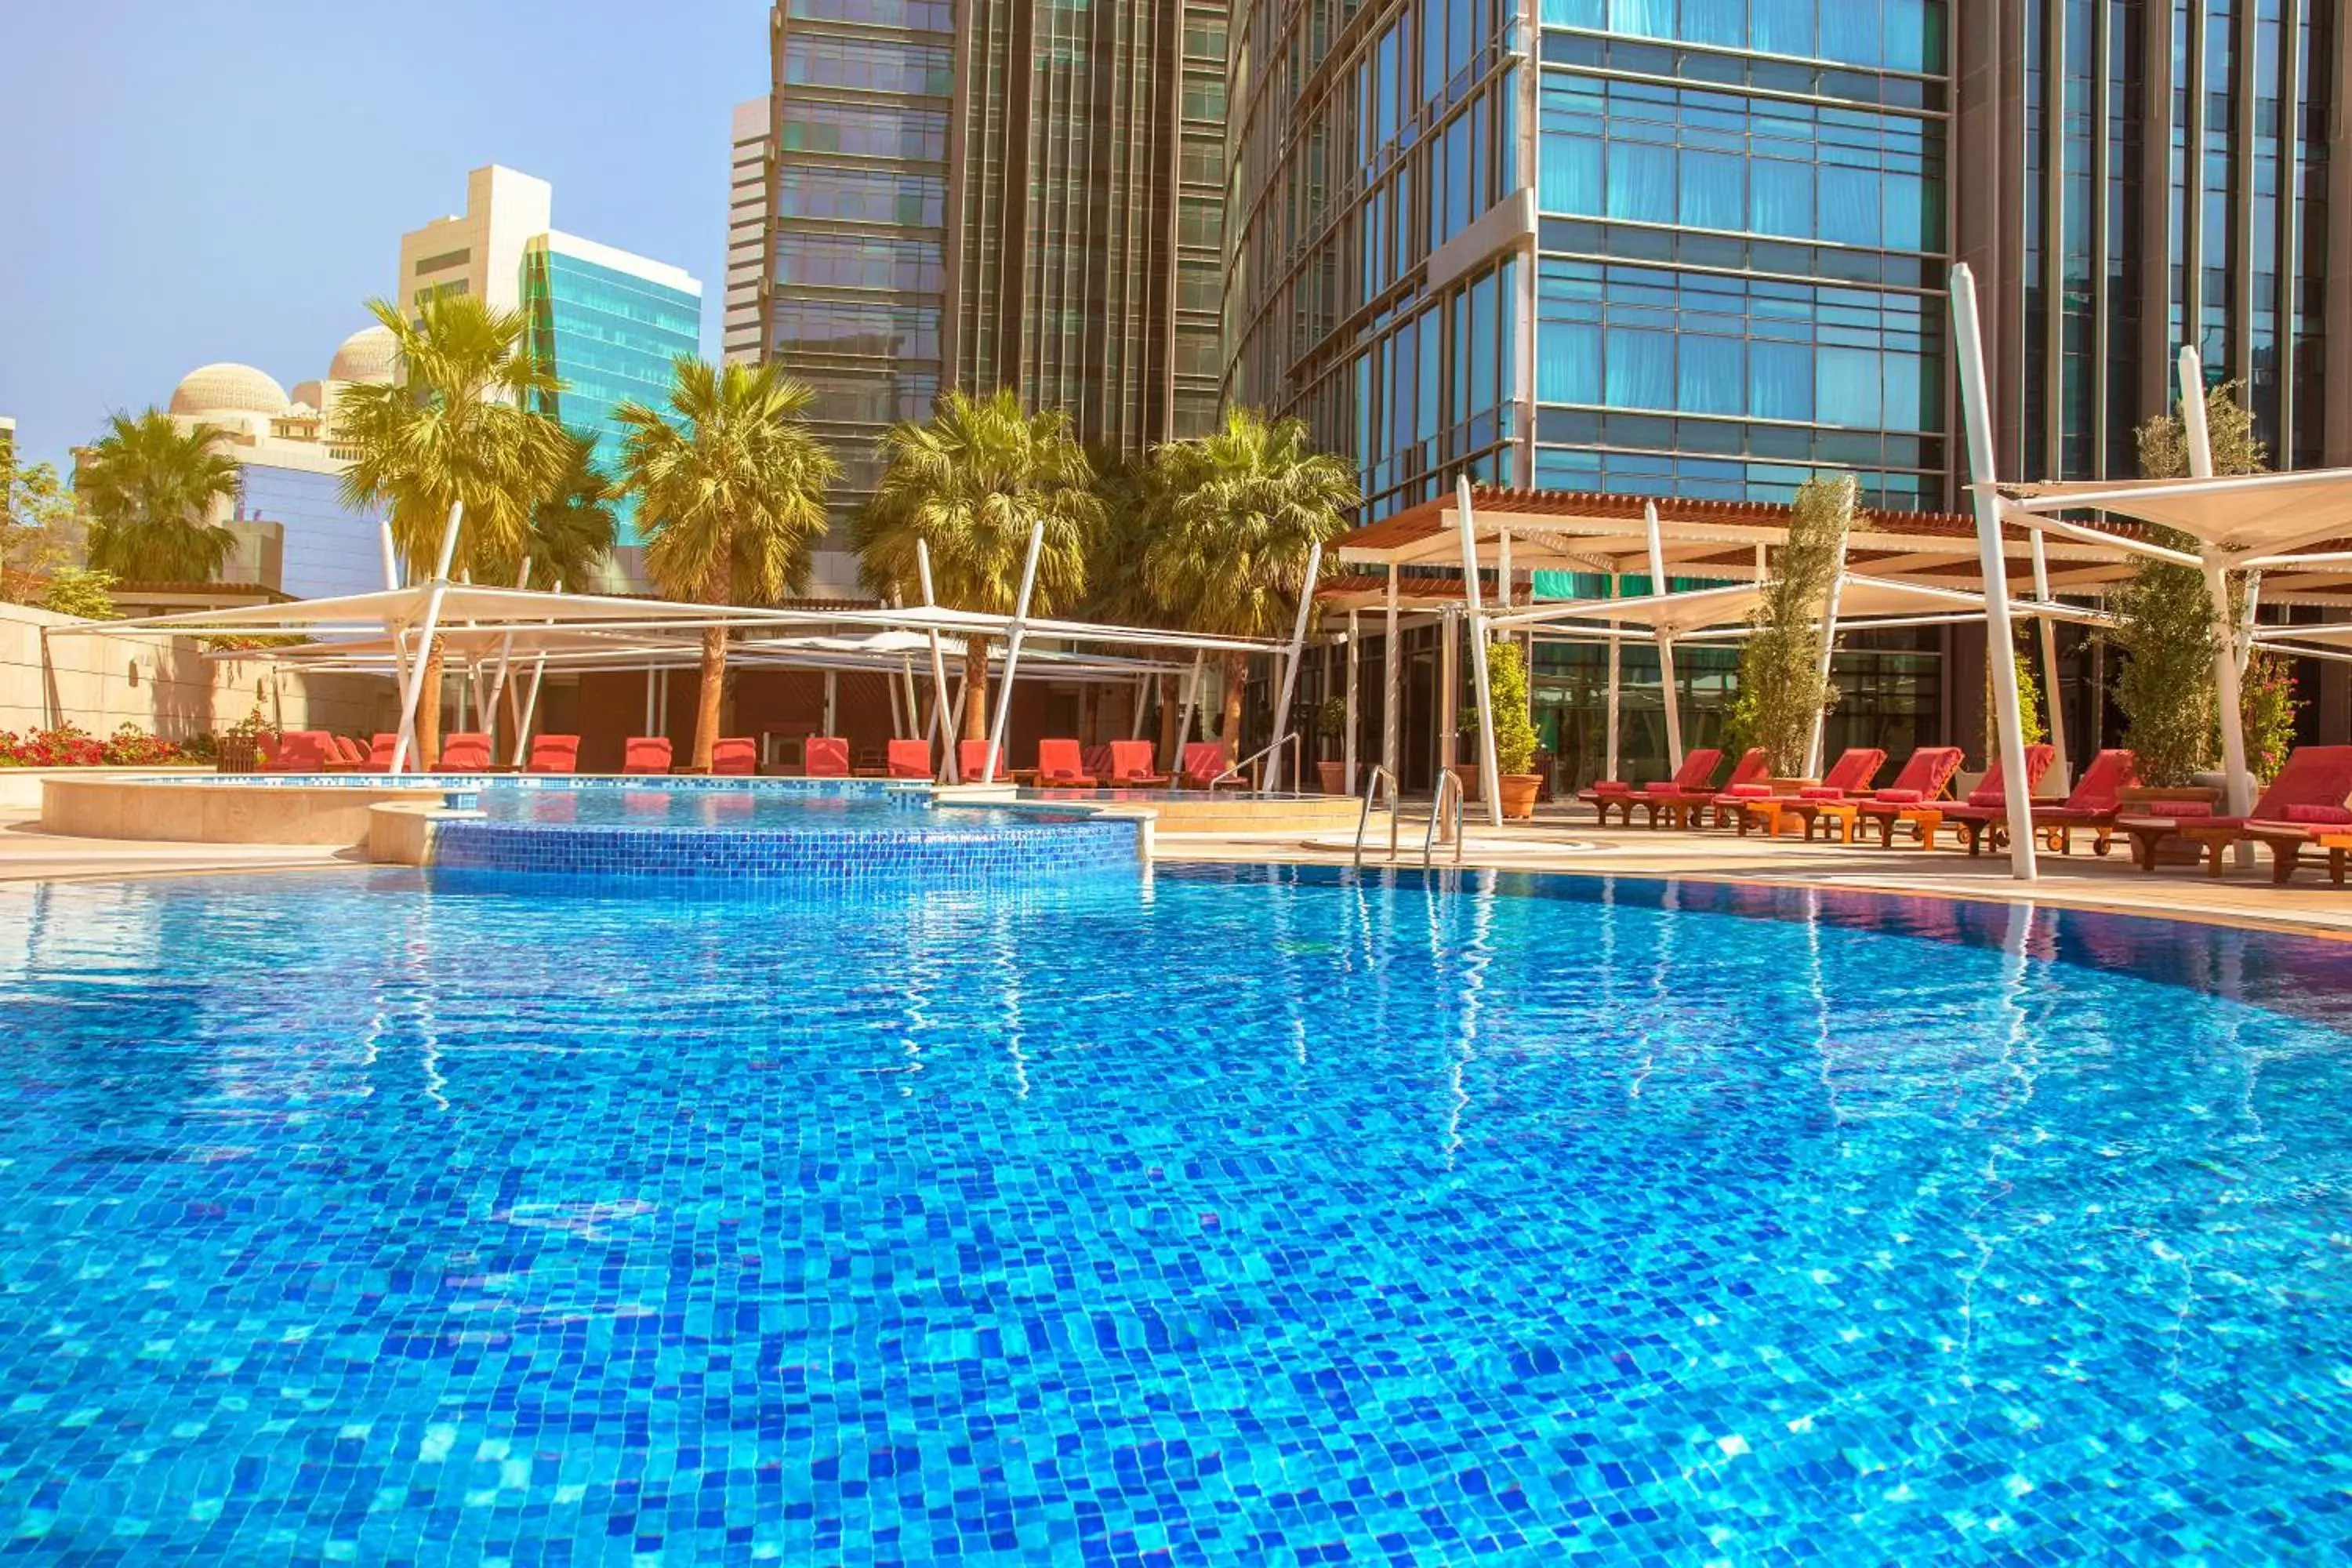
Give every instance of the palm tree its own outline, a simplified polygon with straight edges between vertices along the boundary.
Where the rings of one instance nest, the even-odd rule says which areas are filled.
[[[681,355],[669,401],[672,416],[636,403],[616,407],[614,418],[626,429],[623,461],[625,491],[639,497],[638,524],[646,536],[646,569],[666,595],[713,605],[772,601],[806,589],[814,548],[826,530],[824,498],[839,467],[811,433],[804,416],[814,394],[771,366],[714,365]],[[704,628],[692,768],[709,770],[719,725],[726,658],[726,628]]]
[[[453,504],[463,508],[456,565],[488,582],[511,582],[529,542],[533,510],[562,482],[572,449],[567,433],[536,408],[562,389],[550,365],[533,348],[526,313],[495,310],[473,296],[444,295],[425,298],[414,321],[384,300],[371,301],[367,309],[394,334],[401,374],[394,383],[345,388],[336,405],[336,437],[356,451],[341,489],[353,507],[386,506],[395,548],[413,564],[436,562]],[[438,637],[427,651],[416,728],[418,753],[428,768],[437,756],[442,647]]]
[[[872,501],[856,523],[853,538],[868,585],[911,601],[918,580],[917,542],[928,544],[935,593],[946,606],[998,615],[1014,611],[1030,534],[1041,521],[1045,528],[1031,608],[1040,614],[1074,603],[1085,587],[1088,547],[1104,512],[1087,460],[1062,412],[1025,413],[1013,391],[1002,390],[978,398],[954,390],[941,396],[930,421],[899,423],[879,443],[886,468]],[[966,638],[965,734],[974,740],[988,735],[986,639]]]
[[[619,489],[594,461],[595,437],[567,431],[568,453],[565,469],[556,487],[532,508],[526,543],[530,563],[529,587],[550,590],[561,585],[580,593],[591,584],[614,547],[618,531],[614,504]]]
[[[1296,614],[1311,546],[1340,534],[1360,498],[1352,471],[1343,458],[1311,451],[1304,423],[1291,417],[1269,421],[1256,412],[1236,409],[1210,437],[1164,445],[1157,453],[1165,496],[1143,554],[1142,575],[1152,595],[1192,631],[1254,637],[1281,635]],[[1243,698],[1243,656],[1229,653],[1223,659],[1223,718],[1218,731],[1229,761],[1235,760]]]
[[[90,447],[80,463],[75,486],[92,521],[87,542],[90,566],[128,580],[205,583],[216,574],[235,549],[235,534],[210,521],[217,502],[235,500],[240,487],[236,462],[217,448],[223,431],[201,424],[184,433],[164,413],[152,407],[136,416],[112,415],[107,433]]]

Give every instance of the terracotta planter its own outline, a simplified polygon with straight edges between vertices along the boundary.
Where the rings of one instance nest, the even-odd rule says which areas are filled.
[[[1318,761],[1317,764],[1320,792],[1327,795],[1343,795],[1348,794],[1344,762]]]
[[[1498,779],[1501,815],[1507,819],[1527,820],[1532,817],[1542,778],[1539,774],[1502,774]]]

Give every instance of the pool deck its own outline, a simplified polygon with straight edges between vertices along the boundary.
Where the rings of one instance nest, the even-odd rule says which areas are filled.
[[[2270,882],[2266,853],[2252,870],[2233,869],[2218,881],[2187,866],[2142,874],[2121,844],[2104,860],[2080,847],[2073,857],[2042,856],[2041,881],[2024,888],[2009,878],[2006,855],[1972,858],[1953,849],[1874,848],[1738,837],[1727,831],[1682,832],[1592,826],[1588,814],[1550,814],[1498,830],[1473,821],[1461,864],[1499,869],[1803,885],[1987,900],[2024,900],[2053,906],[2201,920],[2352,940],[2352,886],[2335,888],[2320,870],[2305,868],[2284,889]],[[35,813],[0,809],[0,883],[359,868],[366,861],[353,851],[320,846],[220,845],[77,837],[44,832]],[[1159,860],[1346,865],[1353,833],[1307,836],[1283,830],[1160,836],[1155,852]],[[1399,864],[1417,868],[1423,820],[1409,801]],[[1367,864],[1380,865],[1386,840],[1384,818],[1375,817]],[[1441,847],[1439,865],[1453,864]]]

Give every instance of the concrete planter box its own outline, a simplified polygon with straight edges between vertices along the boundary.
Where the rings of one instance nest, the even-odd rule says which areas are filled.
[[[0,768],[0,810],[38,811],[43,804],[43,782],[51,779],[86,779],[118,780],[151,777],[185,777],[209,773],[207,765],[172,767],[133,767]]]

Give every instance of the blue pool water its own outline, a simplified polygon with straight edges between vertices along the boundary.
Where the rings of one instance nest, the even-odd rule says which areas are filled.
[[[1162,870],[1025,892],[734,901],[436,890],[410,873],[0,889],[0,1549],[28,1560],[550,1563],[956,1563],[2318,1561],[2352,1543],[2351,1008],[2343,948],[2126,921],[1801,894],[1475,877],[1350,885],[1324,874]]]
[[[873,790],[836,793],[743,787],[684,790],[604,784],[561,789],[519,789],[493,781],[478,790],[480,808],[494,821],[535,824],[677,828],[904,832],[928,828],[989,829],[1043,820],[1072,820],[1070,816],[980,805],[936,805],[928,792]]]

